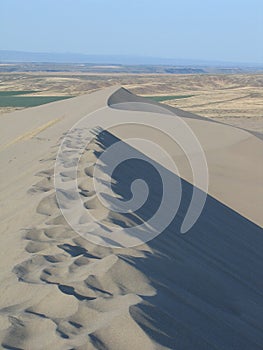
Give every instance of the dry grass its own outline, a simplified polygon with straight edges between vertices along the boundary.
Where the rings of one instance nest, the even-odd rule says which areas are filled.
[[[66,73],[44,73],[2,73],[0,76],[0,91],[13,90],[35,90],[39,91],[36,95],[42,96],[49,95],[79,95],[95,91],[101,88],[117,84],[121,85],[133,92],[137,94],[145,96],[168,95],[193,95],[192,97],[165,101],[163,103],[196,113],[203,116],[212,118],[226,122],[249,129],[263,132],[263,74],[219,75],[176,75],[116,74]],[[12,108],[2,108],[0,113],[7,112],[13,110]]]

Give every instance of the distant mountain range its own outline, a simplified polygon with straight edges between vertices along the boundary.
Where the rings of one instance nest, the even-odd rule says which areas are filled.
[[[12,63],[24,63],[28,62],[41,63],[62,63],[95,64],[100,64],[107,65],[105,64],[120,65],[158,65],[181,66],[199,66],[234,67],[263,67],[263,64],[255,63],[229,62],[215,61],[191,59],[178,59],[154,57],[133,56],[125,55],[92,55],[73,53],[60,53],[38,52],[13,51],[7,50],[0,50],[0,62],[5,63],[9,62]]]

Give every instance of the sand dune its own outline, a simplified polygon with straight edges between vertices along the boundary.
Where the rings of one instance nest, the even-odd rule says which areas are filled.
[[[261,140],[247,131],[212,121],[170,107],[166,109],[155,103],[150,104],[118,87],[112,87],[92,94],[8,114],[1,116],[0,140],[1,160],[0,179],[1,198],[0,307],[0,341],[3,349],[113,349],[191,349],[195,350],[216,349],[262,349],[263,339],[263,273],[262,206],[263,146]],[[148,220],[154,213],[160,202],[162,187],[152,168],[139,161],[143,150],[124,140],[132,136],[149,138],[167,150],[178,166],[182,183],[182,198],[178,212],[168,227],[159,236],[148,242],[132,248],[117,248],[95,245],[75,232],[66,221],[59,208],[54,186],[54,167],[59,146],[66,132],[81,118],[100,108],[105,108],[120,122],[137,112],[155,122],[169,123],[171,130],[178,115],[188,124],[197,136],[205,152],[207,160],[210,180],[207,200],[200,218],[186,235],[180,235],[180,227],[190,202],[193,189],[193,181],[191,169],[183,152],[173,141],[156,131],[133,125],[116,127],[112,130],[97,132],[80,159],[78,173],[78,188],[83,204],[83,210],[89,212],[100,221],[100,226],[89,226],[93,234],[121,227],[133,227]],[[102,206],[93,189],[94,165],[101,153],[120,140],[133,156],[132,162],[126,163],[113,175],[112,182],[115,195],[123,200],[129,200],[131,183],[137,177],[147,175],[150,192],[149,199],[137,212],[125,214],[117,213]],[[171,184],[178,180],[178,174],[172,171],[161,156],[150,149],[143,149],[146,159],[161,167]],[[74,179],[74,163],[68,164],[61,177],[66,184]],[[102,173],[108,178],[110,165],[105,160]],[[83,215],[78,223],[84,227],[90,224]],[[67,192],[68,200],[75,200]]]

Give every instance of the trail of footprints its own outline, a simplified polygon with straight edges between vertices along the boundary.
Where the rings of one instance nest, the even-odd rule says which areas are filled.
[[[144,256],[143,250],[125,249],[115,250],[93,245],[78,235],[69,227],[61,213],[56,200],[53,182],[53,175],[54,169],[50,168],[35,174],[41,179],[28,191],[31,196],[39,196],[40,200],[36,210],[37,215],[42,215],[44,219],[42,225],[25,229],[22,234],[26,244],[25,248],[28,254],[28,259],[15,267],[13,271],[21,283],[40,285],[48,285],[52,288],[50,293],[41,301],[33,299],[30,307],[23,308],[23,305],[16,305],[8,310],[10,326],[7,330],[2,345],[3,349],[23,349],[27,350],[48,349],[108,349],[100,338],[100,330],[115,322],[120,315],[129,315],[129,307],[138,303],[141,299],[139,295],[151,295],[155,292],[146,283],[145,277],[126,261],[125,255]],[[83,199],[84,206],[89,210],[96,209],[94,191],[91,186],[92,166],[96,159],[95,153],[99,147],[94,143],[86,152],[81,162],[85,165],[79,183],[79,191]],[[41,161],[47,167],[55,163],[56,147],[53,155],[50,159]],[[71,176],[70,166],[68,171],[62,174],[66,182]],[[38,334],[42,327],[44,334]],[[41,342],[42,336],[46,339]],[[106,334],[111,334],[109,329]]]

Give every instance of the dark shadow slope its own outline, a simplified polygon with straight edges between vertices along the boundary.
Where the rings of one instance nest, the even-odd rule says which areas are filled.
[[[136,258],[123,254],[118,255],[147,276],[156,291],[156,295],[151,297],[141,296],[143,301],[139,304],[130,308],[131,315],[147,334],[159,344],[171,349],[184,350],[258,350],[263,349],[263,232],[261,228],[210,196],[208,196],[205,207],[198,221],[186,235],[180,235],[179,229],[189,204],[193,188],[191,184],[182,179],[183,195],[179,211],[172,222],[163,233],[148,243],[154,253],[147,253],[147,258]],[[113,190],[126,201],[131,196],[130,185],[135,178],[143,178],[147,181],[151,193],[145,204],[136,213],[135,224],[138,219],[145,221],[154,214],[159,204],[162,193],[161,181],[152,166],[132,158],[118,167],[113,175],[114,185]],[[97,134],[97,143],[104,149],[120,140],[108,132],[104,131]],[[171,186],[175,181],[177,176],[166,169]],[[139,152],[127,145],[130,154],[134,152],[134,158],[138,158]],[[104,164],[104,170],[107,174],[108,164]]]
[[[108,102],[108,106],[112,108],[118,109],[140,111],[158,113],[163,113],[172,114],[176,115],[180,117],[201,120],[226,125],[230,125],[225,123],[221,122],[189,112],[173,107],[150,100],[140,96],[135,95],[130,92],[124,88],[120,88],[113,94],[109,97]],[[253,131],[242,128],[236,127],[237,128],[248,132],[258,138],[263,140],[263,135],[261,132]]]

